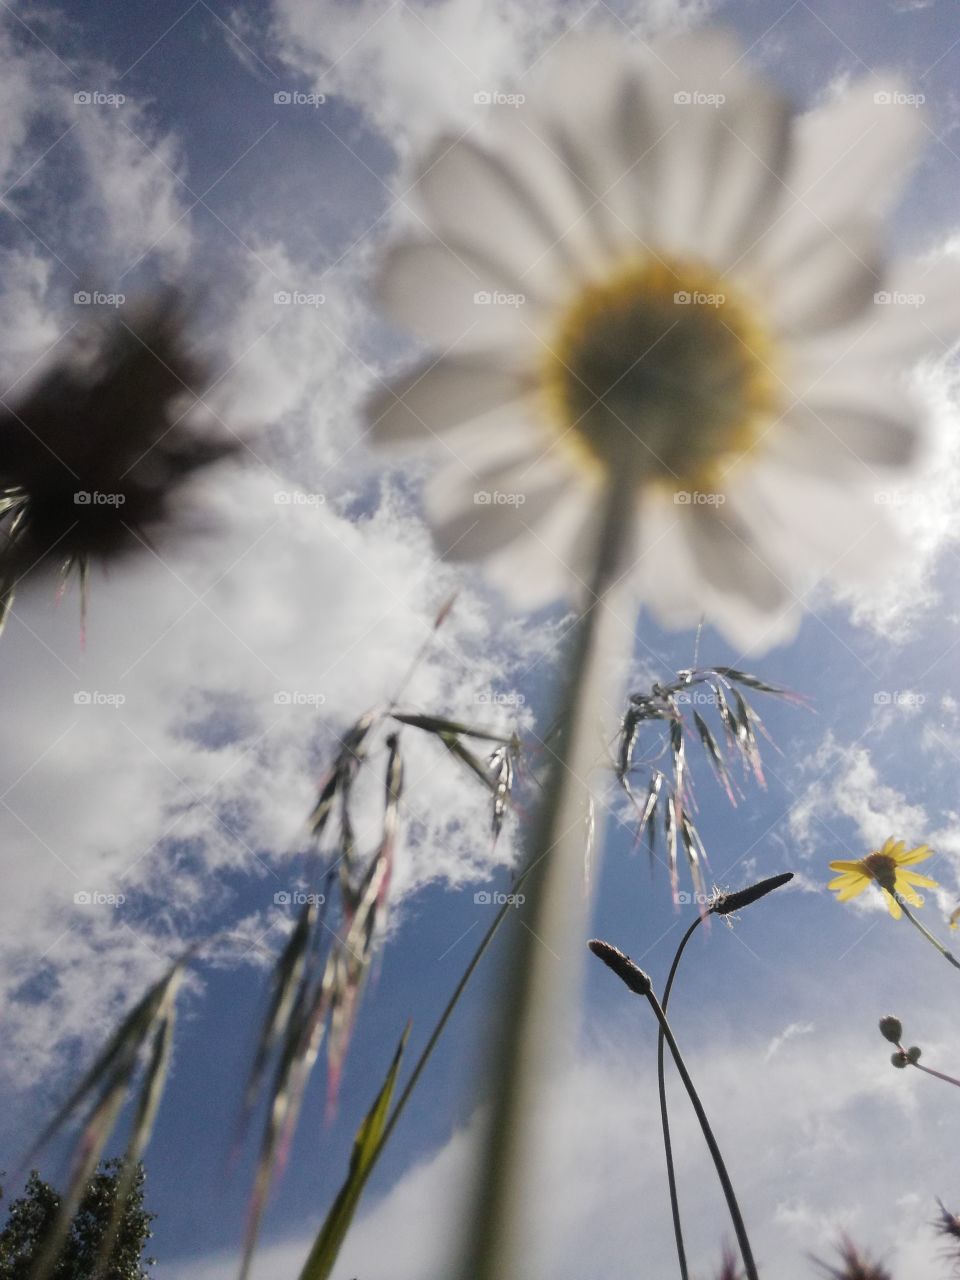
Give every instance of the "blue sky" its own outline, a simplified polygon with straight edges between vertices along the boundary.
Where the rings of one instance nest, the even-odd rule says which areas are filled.
[[[897,251],[942,250],[960,231],[960,27],[950,0],[877,0],[870,13],[837,3],[495,3],[155,3],[127,0],[92,7],[4,5],[0,30],[0,395],[12,405],[90,313],[72,303],[78,289],[135,296],[152,282],[190,280],[204,287],[203,324],[223,373],[201,410],[249,440],[243,459],[193,496],[195,535],[93,581],[87,647],[80,647],[77,597],[25,591],[2,639],[0,693],[12,733],[0,769],[0,822],[10,870],[0,917],[6,1031],[0,1057],[0,1165],[12,1166],[111,1024],[183,942],[229,924],[279,950],[290,918],[272,899],[299,876],[313,786],[342,729],[398,685],[445,594],[459,588],[459,604],[409,692],[414,705],[505,726],[513,713],[484,701],[492,687],[522,695],[521,727],[546,722],[562,611],[517,618],[472,572],[437,562],[418,502],[428,461],[390,468],[364,444],[359,404],[374,382],[417,350],[375,314],[366,287],[381,243],[409,215],[393,199],[411,154],[438,128],[471,112],[476,89],[511,85],[566,28],[600,26],[641,35],[715,19],[738,34],[753,65],[785,88],[801,110],[823,104],[869,70],[892,69],[926,96],[928,140],[890,229]],[[922,500],[898,510],[914,550],[882,592],[839,598],[823,586],[810,593],[795,642],[746,658],[707,626],[700,660],[741,666],[809,696],[810,712],[757,694],[755,702],[782,753],[765,749],[768,783],[733,811],[698,756],[696,792],[714,880],[731,887],[790,868],[798,883],[692,946],[675,1000],[676,1026],[734,1172],[760,1259],[793,1280],[843,1227],[887,1256],[898,1277],[931,1265],[933,1197],[958,1195],[944,1085],[891,1069],[875,1020],[896,1011],[932,1066],[955,1071],[960,1055],[946,965],[874,902],[841,909],[824,888],[829,857],[863,854],[890,833],[933,844],[942,892],[925,910],[940,931],[960,889],[958,625],[956,379],[949,361],[924,376],[938,404],[944,440]],[[270,1205],[260,1276],[294,1274],[345,1170],[351,1142],[408,1017],[413,1059],[489,918],[475,891],[506,884],[515,833],[490,852],[483,796],[431,743],[411,744],[409,796],[420,822],[400,850],[392,928],[363,1006],[334,1123],[324,1125],[322,1071],[310,1091],[290,1166]],[[589,970],[573,1058],[546,1087],[557,1110],[557,1150],[535,1201],[554,1236],[553,1277],[633,1276],[640,1249],[652,1275],[669,1274],[672,1244],[655,1130],[654,1039],[649,1021],[597,967]],[[161,1278],[216,1280],[234,1271],[251,1161],[223,1173],[266,975],[251,952],[241,964],[204,967],[183,999],[175,1067],[147,1164]],[[337,1280],[440,1280],[484,1085],[476,1070],[491,1033],[499,983],[494,954],[480,971],[370,1187]],[[662,979],[686,917],[673,909],[664,870],[635,849],[628,824],[611,820],[592,926]],[[706,1276],[729,1229],[696,1136],[678,1114],[678,1150],[695,1266]],[[645,611],[638,619],[631,687],[690,664],[694,634],[664,632]],[[82,889],[126,895],[118,909],[75,906]],[[320,305],[277,306],[277,291],[324,295]],[[78,705],[77,690],[124,695],[121,705]],[[325,94],[322,106],[275,103],[275,93]],[[314,706],[276,704],[278,689],[312,694]],[[122,105],[74,102],[80,92],[125,96]],[[276,493],[298,490],[314,502],[277,505]],[[43,1172],[63,1176],[55,1148]]]

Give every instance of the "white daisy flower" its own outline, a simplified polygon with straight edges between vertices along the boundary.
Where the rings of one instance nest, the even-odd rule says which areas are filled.
[[[799,595],[823,573],[855,582],[888,564],[883,494],[919,454],[921,415],[904,388],[902,372],[928,350],[941,355],[960,329],[958,273],[939,271],[911,287],[883,262],[880,225],[922,129],[917,109],[893,81],[869,80],[829,107],[798,118],[780,96],[748,74],[734,41],[710,32],[645,50],[600,38],[569,37],[545,62],[543,79],[522,105],[478,107],[488,128],[482,145],[471,132],[442,138],[420,164],[414,188],[424,207],[417,232],[392,245],[382,270],[378,292],[391,316],[441,347],[424,364],[375,396],[370,411],[375,440],[386,443],[429,440],[446,455],[426,494],[440,552],[452,558],[484,557],[490,574],[518,604],[532,608],[577,588],[588,575],[607,482],[614,476],[632,495],[617,564],[666,626],[693,626],[703,613],[737,645],[757,650],[789,636],[799,623]]]

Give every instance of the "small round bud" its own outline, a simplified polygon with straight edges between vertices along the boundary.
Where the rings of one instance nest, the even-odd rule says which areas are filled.
[[[907,1051],[907,1057],[910,1063],[916,1064],[921,1055],[921,1049],[917,1046],[910,1046]]]
[[[902,1038],[903,1031],[901,1021],[894,1016],[888,1015],[880,1019],[879,1024],[879,1028],[882,1035],[890,1042],[895,1044],[899,1044]]]
[[[905,1068],[910,1063],[906,1053],[902,1051],[896,1051],[891,1057],[891,1062],[894,1067],[901,1069]]]

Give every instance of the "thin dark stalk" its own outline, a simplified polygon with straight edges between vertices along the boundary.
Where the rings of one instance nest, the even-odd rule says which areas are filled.
[[[915,1068],[953,1085],[960,1087],[960,1080],[947,1074],[941,1072],[924,1066],[919,1063],[911,1063]]]
[[[395,1127],[455,1008],[476,968],[495,936],[509,910],[514,909],[513,904],[508,901],[501,906],[466,967],[431,1034],[410,1076],[393,1109],[369,1162],[369,1172],[373,1168]],[[534,866],[531,862],[513,882],[513,890],[519,889]]]
[[[658,1086],[661,1122],[671,1207],[681,1280],[689,1280],[680,1216],[667,1105],[664,1066],[665,1035],[661,1024],[658,1036]],[[698,914],[683,936],[672,963],[664,991],[662,1006],[665,1015],[674,980],[680,960],[688,941],[703,918]]]
[[[512,904],[506,901],[498,911],[463,972],[415,1065],[405,1086],[395,1104],[366,1166],[361,1187],[365,1186],[415,1089],[426,1066],[474,972],[493,940]],[[532,864],[528,864],[512,883],[515,890],[520,888],[532,869]]]
[[[658,1020],[663,1035],[671,1051],[676,1065],[700,1124],[704,1137],[712,1156],[718,1177],[726,1199],[748,1280],[760,1280],[741,1213],[727,1170],[704,1109],[686,1067],[664,1012],[652,989],[648,988],[645,994]]]

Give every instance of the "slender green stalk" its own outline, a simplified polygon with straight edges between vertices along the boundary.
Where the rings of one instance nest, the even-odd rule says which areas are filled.
[[[508,911],[517,908],[508,901],[501,906],[466,967],[431,1034],[413,1069],[405,1087],[400,1095],[386,1124],[380,1139],[371,1157],[369,1167],[371,1172],[397,1123],[453,1012],[480,961],[497,933]],[[512,893],[517,892],[533,868],[528,865],[515,879],[512,886]]]
[[[666,1096],[664,1061],[665,1034],[661,1025],[658,1035],[658,1087],[664,1147],[673,1221],[682,1280],[688,1280],[688,1275],[681,1227]],[[765,879],[734,893],[717,894],[706,914],[727,916],[749,905],[793,879],[793,872],[785,872]],[[684,935],[674,957],[664,990],[662,1009],[666,1013],[675,977],[683,954],[689,940],[706,915],[699,912]]]
[[[561,710],[562,730],[554,746],[531,842],[527,903],[520,909],[502,972],[502,1022],[491,1048],[492,1114],[497,1118],[487,1128],[465,1247],[456,1275],[462,1280],[529,1280],[531,1265],[523,1211],[535,1173],[534,1159],[542,1135],[543,1085],[556,1070],[571,1009],[576,1007],[582,968],[577,938],[582,936],[588,903],[583,887],[583,848],[589,797],[588,778],[604,749],[603,732],[591,733],[595,723],[610,708],[609,683],[618,658],[633,645],[632,615],[628,626],[629,640],[614,650],[611,624],[620,623],[610,605],[622,541],[630,536],[630,509],[633,497],[624,468],[609,481],[586,605],[576,628]]]
[[[704,1109],[688,1072],[664,1012],[650,986],[645,994],[658,1020],[662,1034],[671,1051],[676,1065],[700,1124],[704,1137],[713,1159],[718,1177],[726,1199],[748,1280],[759,1280],[756,1266],[741,1213],[727,1170]]]
[[[666,1093],[664,1063],[665,1035],[661,1024],[658,1035],[658,1085],[660,1112],[672,1216],[675,1235],[681,1280],[688,1280],[688,1272],[681,1224],[670,1133]],[[698,914],[683,936],[674,958],[664,990],[662,1006],[665,1015],[677,969],[687,943],[703,917]]]
[[[913,915],[902,899],[897,899],[904,915],[952,966],[960,969],[960,961]]]

